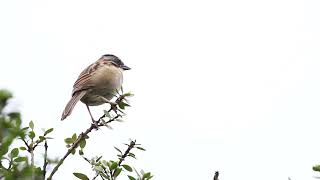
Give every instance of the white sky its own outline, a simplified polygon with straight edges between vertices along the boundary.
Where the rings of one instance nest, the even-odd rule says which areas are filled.
[[[312,171],[312,166],[320,162],[319,130],[320,126],[320,52],[320,0],[278,0],[260,1],[248,0],[204,1],[174,1],[170,0],[152,1],[65,1],[61,0],[21,1],[0,1],[0,20],[1,24],[0,37],[0,87],[11,89],[16,97],[14,103],[23,112],[25,123],[32,119],[37,127],[56,128],[52,135],[56,138],[50,142],[49,149],[51,157],[64,155],[65,149],[63,138],[84,130],[89,126],[89,116],[84,105],[79,103],[71,116],[64,122],[59,121],[63,109],[70,97],[73,83],[84,68],[104,54],[111,53],[120,57],[132,70],[124,73],[124,89],[134,93],[125,123],[113,123],[113,131],[106,129],[100,132],[92,132],[85,152],[88,158],[94,155],[103,155],[106,159],[115,158],[114,146],[118,146],[132,138],[143,144],[147,151],[142,153],[137,153],[138,161],[134,161],[138,168],[142,168],[155,174],[155,179],[164,180],[178,179],[195,180],[212,179],[215,170],[220,170],[220,180],[286,180],[289,176],[293,180],[311,180],[318,174]],[[92,176],[89,165],[78,156],[69,157],[58,173],[55,179],[74,179],[71,172],[84,172]],[[103,106],[91,108],[97,118],[102,112]]]

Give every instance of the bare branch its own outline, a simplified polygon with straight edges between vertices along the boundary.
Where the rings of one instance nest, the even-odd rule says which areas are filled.
[[[218,179],[219,175],[219,171],[216,171],[214,176],[213,180],[220,180]]]
[[[44,158],[43,171],[43,179],[45,180],[46,174],[46,168],[48,164],[47,157],[47,152],[48,148],[47,141],[45,141],[45,146],[44,144],[45,150]]]
[[[77,139],[68,150],[66,154],[64,155],[62,159],[60,159],[58,163],[54,168],[47,180],[51,180],[53,176],[57,171],[64,161],[71,153],[73,151],[78,147],[81,140],[88,136],[89,133],[94,129],[98,130],[99,128],[97,127],[105,126],[110,123],[114,121],[118,118],[122,116],[115,111],[117,111],[117,109],[114,105],[114,103],[110,103],[111,107],[109,111],[114,110],[116,113],[116,116],[112,118],[106,122],[102,119],[106,117],[106,114],[102,115],[98,120],[91,124],[91,125],[86,131],[81,133],[78,137]],[[126,96],[122,95],[120,97],[119,96],[115,102],[115,104],[119,104],[125,97]]]

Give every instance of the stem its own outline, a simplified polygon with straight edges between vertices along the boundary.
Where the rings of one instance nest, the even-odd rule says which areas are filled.
[[[73,150],[77,148],[81,140],[82,139],[88,135],[93,129],[98,129],[98,127],[103,126],[105,126],[105,124],[103,124],[101,120],[106,116],[104,115],[100,117],[98,121],[95,122],[97,123],[92,123],[90,127],[84,132],[79,135],[77,139],[73,144],[68,150],[66,154],[64,155],[62,159],[60,159],[58,163],[54,168],[50,175],[47,179],[47,180],[51,180],[53,176],[59,168],[63,163],[66,158],[70,155]],[[106,122],[106,124],[114,121],[119,117],[118,115]]]
[[[35,180],[35,175],[34,160],[34,149],[32,147],[34,142],[32,138],[31,141],[31,145],[29,146],[31,146],[30,150],[31,158],[31,162],[32,172],[31,177],[32,175],[31,179],[34,180]]]
[[[118,114],[114,117],[108,121],[104,123],[102,121],[106,116],[104,113],[98,120],[91,124],[91,126],[84,132],[79,135],[77,139],[73,144],[68,150],[66,154],[64,155],[62,159],[60,159],[58,163],[54,168],[47,179],[47,180],[51,180],[54,174],[58,171],[59,167],[63,164],[64,160],[71,154],[71,152],[77,148],[82,138],[83,139],[85,137],[94,129],[98,130],[98,127],[105,126],[107,126],[105,125],[114,121],[119,117],[122,116]],[[126,97],[123,95],[122,95],[116,100],[116,104],[117,104]],[[107,112],[109,112],[115,108],[111,105],[114,103],[110,103],[111,107],[109,111]]]
[[[218,179],[219,175],[219,171],[216,171],[214,176],[213,180],[220,180]]]
[[[119,159],[119,161],[118,166],[122,165],[121,164],[125,159],[128,155],[132,149],[136,144],[136,140],[133,141],[132,140],[128,146],[127,150],[125,152]],[[116,171],[116,169],[112,171],[111,174],[111,178],[115,178],[114,179],[117,177],[114,177],[114,175]]]
[[[44,158],[43,171],[43,180],[45,180],[46,174],[46,168],[48,163],[47,160],[47,150],[48,148],[47,141],[45,141],[45,146],[44,144],[45,150]]]
[[[68,150],[66,154],[64,155],[62,159],[60,159],[58,163],[54,168],[50,175],[47,179],[47,180],[51,180],[53,176],[62,164],[64,161],[70,154],[73,150],[77,148],[82,138],[83,138],[89,134],[92,130],[96,128],[96,125],[95,124],[91,124],[91,125],[85,132],[80,134],[77,139],[73,144]]]

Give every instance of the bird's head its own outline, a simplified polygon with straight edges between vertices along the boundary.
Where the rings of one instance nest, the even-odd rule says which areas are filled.
[[[106,61],[110,62],[111,63],[115,66],[124,70],[130,70],[131,68],[125,65],[117,56],[110,54],[106,54],[101,57]]]

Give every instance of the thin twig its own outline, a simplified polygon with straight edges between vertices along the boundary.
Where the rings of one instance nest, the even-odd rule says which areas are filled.
[[[105,124],[115,121],[119,116],[117,116],[111,119],[104,124],[102,123],[102,119],[106,116],[104,115],[99,118],[99,119],[96,123],[92,123],[90,127],[84,132],[79,135],[77,139],[73,144],[68,150],[66,154],[64,155],[62,159],[60,159],[58,163],[54,168],[50,175],[47,179],[47,180],[51,180],[53,176],[62,164],[66,158],[70,155],[73,150],[77,148],[80,142],[83,138],[87,137],[87,136],[93,129],[97,129],[98,127],[105,126]]]
[[[214,176],[213,180],[220,180],[218,179],[219,175],[219,171],[216,171]]]
[[[121,164],[129,154],[132,149],[133,149],[136,144],[136,140],[133,141],[132,140],[128,146],[127,150],[125,152],[119,159],[119,161],[118,166],[122,165]],[[116,171],[116,169],[111,172],[111,177],[113,177]]]
[[[47,141],[45,141],[45,146],[44,144],[45,150],[44,158],[43,171],[43,179],[45,180],[46,174],[46,168],[48,163],[47,158],[47,152],[48,148]]]
[[[35,178],[35,174],[34,159],[34,151],[33,147],[32,147],[34,142],[32,137],[31,142],[31,144],[29,146],[31,157],[31,163],[32,171],[31,176],[32,180],[36,179]]]
[[[104,179],[102,175],[100,173],[96,173],[96,174],[93,178],[92,180],[94,180],[100,175],[101,178]],[[85,160],[90,164],[92,165],[89,159],[83,156],[82,156],[84,159]]]
[[[83,138],[87,137],[90,132],[94,129],[98,130],[98,127],[105,126],[109,123],[113,122],[114,121],[119,117],[121,117],[122,116],[117,113],[116,113],[117,115],[108,121],[106,122],[102,121],[104,120],[102,119],[106,117],[106,114],[102,115],[98,120],[91,124],[91,125],[86,131],[81,133],[78,137],[77,139],[68,150],[66,154],[64,155],[62,159],[60,159],[58,163],[54,168],[47,179],[47,180],[51,180],[53,176],[57,171],[64,161],[71,153],[73,151],[77,148],[80,142]],[[122,96],[118,97],[115,103],[118,105],[125,97],[124,95],[120,95]],[[112,103],[110,103],[111,107],[109,111],[108,112],[115,109],[116,112],[117,108],[113,106]]]
[[[100,173],[97,173],[93,178],[92,180],[94,180],[98,177]]]
[[[24,143],[27,148],[27,150],[30,154],[31,150],[31,149],[27,142],[24,138],[21,138],[21,139]]]
[[[96,128],[95,124],[91,124],[91,125],[85,132],[80,134],[78,137],[78,138],[68,150],[66,154],[64,155],[62,159],[60,159],[58,163],[54,168],[50,175],[47,179],[47,180],[51,180],[53,176],[64,161],[70,154],[73,150],[77,148],[81,140],[82,139],[88,135],[92,130]]]
[[[130,144],[125,152],[121,157],[119,161],[118,166],[120,166],[122,162],[123,162],[130,152],[133,147],[134,149],[134,147],[136,144],[136,140],[132,141],[131,140]]]

